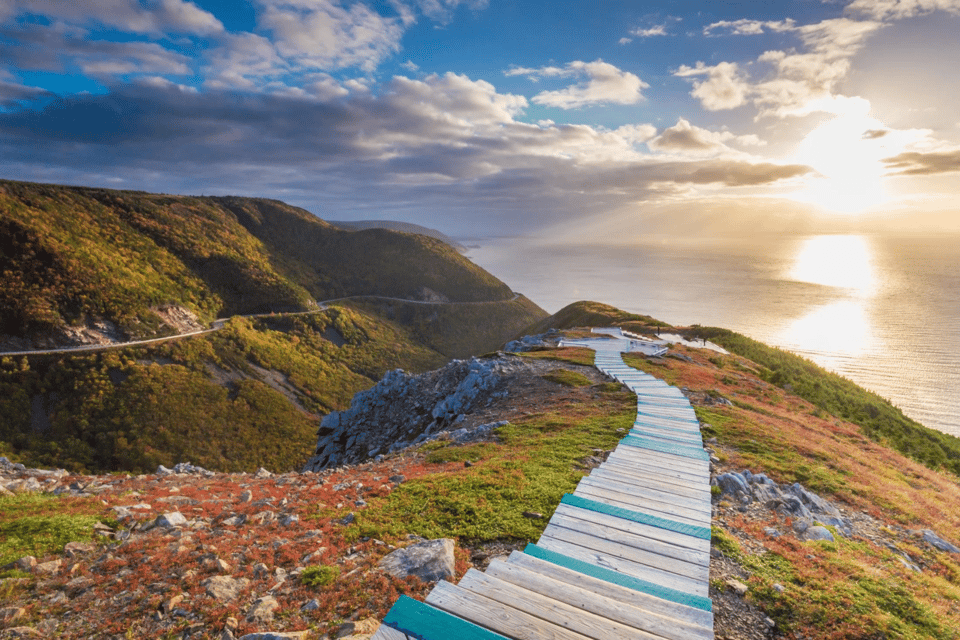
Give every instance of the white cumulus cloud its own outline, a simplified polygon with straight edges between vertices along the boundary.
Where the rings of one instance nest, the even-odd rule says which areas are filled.
[[[645,100],[641,90],[650,86],[636,75],[619,69],[615,66],[599,59],[592,62],[573,61],[562,67],[543,67],[538,69],[518,67],[505,72],[507,76],[526,75],[532,79],[540,77],[568,77],[583,78],[580,82],[559,90],[541,92],[532,98],[533,103],[565,109],[573,109],[591,105],[608,104],[634,104]]]

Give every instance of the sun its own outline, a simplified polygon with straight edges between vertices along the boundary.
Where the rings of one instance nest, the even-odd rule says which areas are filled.
[[[885,128],[880,121],[860,113],[851,113],[838,116],[820,125],[809,133],[798,146],[793,161],[811,166],[820,174],[809,179],[804,187],[792,195],[795,199],[813,204],[827,211],[846,214],[856,214],[883,204],[887,201],[882,158],[891,156],[889,145],[883,140]]]

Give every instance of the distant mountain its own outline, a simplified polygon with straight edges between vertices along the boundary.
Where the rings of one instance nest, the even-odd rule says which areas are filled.
[[[186,461],[217,470],[296,469],[312,454],[319,416],[348,406],[353,394],[370,387],[389,369],[422,371],[443,365],[448,359],[489,352],[547,313],[437,239],[383,229],[343,231],[304,211],[275,200],[229,197],[192,197],[0,181],[0,352],[99,341],[111,342],[178,334],[208,325],[214,318],[230,318],[215,332],[144,346],[122,346],[86,353],[0,356],[0,454],[28,464],[101,471],[148,471]],[[343,299],[320,308],[317,301]]]
[[[384,220],[365,220],[363,221],[326,221],[332,225],[341,229],[353,231],[372,229],[386,229],[406,233],[418,234],[437,239],[451,246],[462,253],[468,250],[465,246],[438,230],[408,222]]]
[[[352,233],[332,226],[308,212],[275,200],[250,198],[170,196],[137,192],[0,181],[0,271],[5,281],[0,293],[0,336],[29,337],[57,334],[65,327],[104,320],[115,324],[120,332],[134,338],[171,332],[161,308],[180,306],[205,321],[230,315],[312,309],[319,300],[366,294],[412,299],[464,302],[510,300],[513,296],[510,288],[439,240],[376,228]]]

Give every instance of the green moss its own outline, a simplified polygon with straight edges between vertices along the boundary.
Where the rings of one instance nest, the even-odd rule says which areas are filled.
[[[321,587],[331,585],[339,576],[341,571],[339,566],[334,565],[323,565],[319,566],[309,566],[304,568],[299,577],[302,584],[309,587]]]
[[[581,373],[567,369],[557,369],[546,373],[541,376],[544,379],[565,386],[576,388],[593,385],[593,383],[588,377]]]
[[[20,494],[0,497],[0,567],[26,555],[31,555],[39,558],[48,555],[61,553],[65,544],[75,541],[85,541],[94,539],[94,525],[102,520],[96,513],[97,505],[90,501],[81,502],[69,501],[70,509],[65,509],[68,503],[65,499],[41,494]],[[55,513],[62,508],[76,513]]]

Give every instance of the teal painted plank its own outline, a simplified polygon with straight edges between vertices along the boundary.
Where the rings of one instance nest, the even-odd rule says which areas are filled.
[[[614,506],[571,494],[564,494],[561,503],[622,518],[655,527],[703,539],[710,540],[711,536],[710,528],[689,524],[682,523],[624,508]]]
[[[698,433],[696,436],[686,436],[675,432],[665,433],[659,431],[652,428],[646,429],[639,427],[633,427],[629,433],[631,435],[657,439],[666,442],[672,442],[678,444],[698,447],[702,447],[702,440]]]
[[[709,454],[704,450],[691,447],[665,445],[655,441],[644,438],[632,436],[626,436],[619,443],[629,446],[656,451],[663,453],[700,460],[709,460]]]
[[[460,640],[509,640],[503,636],[455,616],[413,599],[402,594],[384,618],[383,624],[420,640],[446,640],[454,637]]]
[[[668,601],[710,612],[712,611],[712,601],[708,598],[665,587],[602,567],[595,565],[552,551],[540,547],[534,544],[528,544],[524,550],[526,554],[562,567],[627,588]]]

